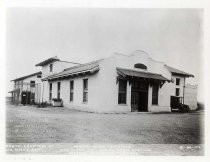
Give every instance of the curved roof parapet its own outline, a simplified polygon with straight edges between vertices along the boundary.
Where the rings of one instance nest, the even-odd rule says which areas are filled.
[[[167,65],[165,65],[171,73],[175,75],[179,75],[187,77],[194,77],[194,75],[187,73],[183,71],[177,69],[169,66]]]
[[[147,51],[141,50],[136,50],[130,54],[126,55],[127,54],[117,53],[113,53],[118,55],[130,57],[136,54],[145,54],[148,58],[149,59],[152,61],[164,64],[164,62],[162,61],[154,60],[154,59],[150,57],[149,53],[145,52]]]
[[[151,59],[150,55],[145,51],[141,50],[136,50],[129,55],[135,55],[137,53],[142,53],[147,55],[149,59],[150,58]]]

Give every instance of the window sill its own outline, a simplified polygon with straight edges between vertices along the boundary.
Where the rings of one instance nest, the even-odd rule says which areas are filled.
[[[82,104],[87,104],[89,102],[82,102]]]
[[[127,104],[117,104],[120,106],[127,106]]]

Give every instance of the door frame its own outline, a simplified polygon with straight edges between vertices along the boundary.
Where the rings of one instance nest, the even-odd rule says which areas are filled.
[[[130,104],[131,102],[131,112],[136,111],[141,112],[148,112],[148,107],[149,95],[148,97],[149,91],[149,83],[143,80],[135,80],[131,82],[131,100]],[[140,106],[140,102],[138,101],[142,100],[140,98],[140,93],[145,93],[146,99],[145,103],[146,107],[145,110],[143,110],[141,111]],[[132,106],[133,105],[132,102],[133,101],[132,96],[133,96],[132,94],[135,93],[139,96],[137,97],[138,99],[137,110],[136,108]],[[136,84],[137,84],[137,86],[134,90],[133,88],[133,85]],[[143,87],[139,86],[139,84],[140,86],[142,82],[144,85]]]

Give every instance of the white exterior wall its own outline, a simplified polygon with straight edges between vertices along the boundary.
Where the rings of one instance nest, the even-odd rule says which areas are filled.
[[[67,62],[59,61],[55,61],[46,65],[42,66],[42,76],[45,77],[56,73],[61,72],[66,68],[73,67],[71,66],[76,66],[77,64]],[[50,64],[53,64],[53,70],[51,73],[50,70]]]
[[[62,98],[64,106],[69,107],[74,107],[78,109],[89,110],[96,111],[100,111],[100,107],[101,103],[99,100],[100,90],[98,84],[98,76],[96,76],[100,73],[95,73],[97,74],[78,77],[68,79],[52,81],[52,98],[57,98],[57,82],[61,82],[60,97],[61,98]],[[84,103],[83,100],[83,79],[88,79],[88,102]],[[74,89],[73,100],[74,101],[70,102],[70,80],[73,80],[74,82]],[[48,86],[49,88],[49,84],[48,82]],[[48,97],[49,99],[49,95],[48,93]]]
[[[197,109],[197,85],[191,85],[187,84],[185,87],[185,91],[184,95],[185,93],[184,98],[185,96],[184,103],[188,105],[189,105],[190,109],[193,110]]]
[[[175,82],[171,83],[172,89],[174,91],[171,91],[171,95],[174,96],[176,95],[176,88],[180,88],[180,93],[179,97],[183,97],[183,93],[184,81],[184,77],[176,76],[177,75],[172,75],[172,80]],[[176,78],[179,78],[180,80],[180,85],[176,85]]]
[[[61,80],[61,98],[63,99],[64,105],[67,107],[91,111],[112,111],[121,112],[119,111],[127,112],[131,112],[131,86],[127,81],[127,93],[126,104],[118,104],[118,89],[119,85],[116,82],[117,76],[117,72],[116,67],[126,68],[130,69],[134,69],[134,64],[139,63],[146,64],[148,72],[160,74],[166,78],[170,80],[175,78],[177,76],[172,76],[168,69],[164,65],[164,63],[152,60],[148,55],[140,51],[136,51],[130,56],[118,54],[112,55],[114,56],[99,61],[99,65],[100,69],[96,74],[84,76],[77,77],[69,79]],[[176,84],[174,80],[174,83],[165,82],[163,86],[159,90],[158,101],[158,105],[152,105],[152,87],[149,86],[148,93],[148,111],[156,112],[157,111],[171,111],[170,104],[170,96],[175,96],[175,92]],[[83,79],[88,78],[88,102],[83,104]],[[73,102],[70,102],[70,80],[74,80],[74,98]],[[53,85],[52,98],[57,98],[57,81],[53,81]],[[180,96],[183,96],[183,90],[184,78],[180,77]],[[45,89],[45,96],[47,102],[49,98],[49,84],[50,83],[46,82],[47,85]]]
[[[77,64],[67,62],[59,61],[55,61],[46,65],[42,66],[42,78],[46,77],[50,75],[52,75],[56,73],[62,72],[64,69],[77,65]],[[41,90],[42,91],[41,94],[41,101],[43,102],[48,101],[46,102],[50,102],[49,99],[49,85],[47,81],[43,81],[42,83]],[[53,64],[53,70],[51,73],[50,70],[50,64]],[[54,96],[53,98],[55,98]]]

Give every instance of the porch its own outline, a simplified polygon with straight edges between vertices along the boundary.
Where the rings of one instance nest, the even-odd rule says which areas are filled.
[[[119,88],[118,103],[122,103],[121,100],[126,97],[127,98],[127,103],[131,108],[131,112],[143,112],[152,111],[148,108],[152,106],[163,108],[164,110],[164,106],[160,106],[159,103],[159,91],[165,82],[169,82],[171,81],[159,74],[153,73],[146,71],[135,70],[131,69],[117,68],[117,75],[118,73],[117,80],[117,84],[119,81]],[[128,81],[128,90],[125,85]],[[125,95],[119,93],[123,93],[123,90]],[[124,90],[127,89],[127,91]],[[125,83],[122,82],[124,81]]]

